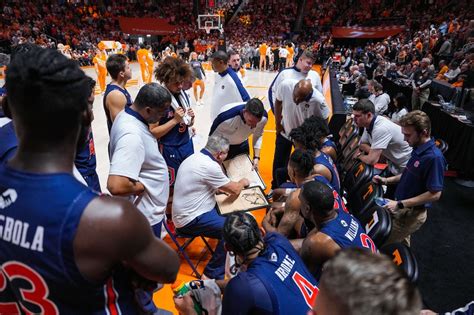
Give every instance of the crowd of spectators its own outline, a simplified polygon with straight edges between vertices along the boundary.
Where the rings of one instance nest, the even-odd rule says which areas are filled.
[[[297,2],[274,0],[266,2],[231,0],[219,2],[218,6],[205,12],[221,15],[228,47],[240,52],[245,61],[251,61],[259,44],[265,41],[274,53],[278,47],[283,47],[292,39],[298,46],[309,47],[320,51],[321,59],[325,60],[336,51],[341,51],[343,56],[349,52],[353,60],[365,57],[371,74],[381,64],[378,59],[387,59],[386,68],[396,68],[390,63],[394,62],[400,75],[410,75],[416,68],[416,62],[427,56],[437,68],[441,60],[450,71],[443,78],[454,83],[461,70],[463,57],[454,53],[469,42],[467,32],[470,17],[467,3],[444,0],[440,1],[374,0],[366,1],[354,0],[348,1],[336,0],[332,1],[308,0],[303,11],[302,29],[296,36],[292,33],[297,17]],[[9,53],[11,47],[26,42],[35,43],[43,47],[57,48],[58,44],[63,44],[71,57],[80,61],[81,65],[90,65],[95,54],[95,48],[102,39],[123,42],[130,59],[134,59],[138,44],[135,39],[121,32],[118,20],[119,16],[167,18],[171,24],[176,26],[176,30],[152,45],[156,57],[168,46],[177,53],[195,50],[206,59],[216,47],[220,33],[215,29],[209,34],[198,28],[197,18],[194,14],[192,1],[167,2],[127,0],[94,2],[90,1],[30,1],[6,0],[0,18],[0,52]],[[406,32],[396,37],[377,44],[371,43],[364,47],[349,48],[335,45],[330,32],[330,25],[378,25],[398,23],[401,17],[406,27]],[[231,19],[239,5],[243,5],[236,17]],[[452,58],[454,63],[449,68]]]

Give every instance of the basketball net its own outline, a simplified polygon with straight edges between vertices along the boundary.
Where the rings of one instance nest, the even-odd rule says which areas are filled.
[[[211,28],[212,27],[206,26],[204,28],[207,34],[210,34]]]

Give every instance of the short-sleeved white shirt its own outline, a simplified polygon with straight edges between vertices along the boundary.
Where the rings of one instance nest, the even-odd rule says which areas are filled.
[[[289,53],[289,51],[285,48],[280,48],[279,51],[279,57],[282,58],[287,58],[287,57]]]
[[[296,106],[303,106],[311,108],[313,108],[316,116],[326,119],[329,117],[330,111],[325,99],[321,92],[320,92],[315,88],[313,86],[313,89],[311,97],[308,101],[304,101]]]
[[[276,99],[282,102],[282,124],[284,128],[283,136],[289,139],[289,135],[292,129],[298,127],[303,123],[305,119],[315,115],[321,115],[320,105],[315,101],[302,103],[298,105],[293,102],[293,92],[295,85],[300,81],[295,79],[285,79],[279,86],[277,92]]]
[[[154,225],[162,221],[169,195],[169,179],[167,165],[163,157],[159,151],[157,140],[151,133],[147,125],[133,116],[122,110],[117,116],[113,123],[110,135],[110,153],[111,159],[109,175],[117,175],[126,177],[138,181],[144,185],[145,189],[144,193],[135,199],[134,203],[137,207],[146,217],[149,221],[150,225]]]
[[[382,155],[386,157],[389,162],[389,169],[395,176],[402,172],[411,156],[412,149],[405,140],[400,126],[394,123],[387,118],[382,116],[376,116],[374,125],[371,136],[365,128],[361,139],[361,143],[369,143],[372,149],[382,149]]]
[[[393,113],[391,117],[392,122],[396,123],[398,124],[401,118],[407,114],[408,112],[406,108],[402,108],[400,111],[396,112]]]
[[[390,102],[390,97],[387,93],[383,93],[377,96],[373,94],[371,95],[370,95],[368,99],[374,104],[375,108],[375,113],[378,114],[383,114],[388,108],[388,106]]]
[[[314,87],[320,92],[323,93],[323,90],[320,76],[316,71],[310,70],[307,74],[303,73],[294,66],[289,68],[286,68],[279,72],[270,86],[269,91],[269,100],[272,106],[275,102],[276,98],[276,94],[279,86],[285,79],[297,79],[295,80],[309,79]]]
[[[210,156],[200,152],[196,152],[183,161],[178,171],[175,184],[172,211],[172,216],[174,224],[178,228],[184,227],[197,217],[212,210],[216,206],[215,195],[218,188],[227,184],[231,181],[224,173],[220,164]]]

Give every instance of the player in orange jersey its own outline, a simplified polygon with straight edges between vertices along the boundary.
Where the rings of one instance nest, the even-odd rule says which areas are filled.
[[[96,71],[97,77],[97,81],[99,82],[99,86],[102,94],[103,92],[104,94],[106,87],[106,80],[107,72],[106,65],[107,55],[104,48],[106,48],[102,45],[99,45],[99,47],[96,51],[96,55],[93,59],[93,63]]]
[[[266,59],[267,49],[268,47],[265,42],[262,42],[258,49],[260,57],[259,70],[262,71],[262,63],[263,65],[263,70],[265,70],[267,65]]]
[[[286,61],[286,63],[285,67],[287,68],[293,66],[293,60],[295,52],[293,45],[290,41],[287,45],[286,49],[287,49],[289,53],[288,54]]]
[[[154,61],[152,49],[150,45],[147,46],[148,53],[146,56],[147,74],[147,79],[146,83],[151,83],[152,79],[154,65]]]
[[[147,61],[147,57],[149,53],[144,44],[141,44],[139,49],[136,53],[137,60],[139,64],[142,78],[142,81],[144,84],[147,83],[148,76]]]

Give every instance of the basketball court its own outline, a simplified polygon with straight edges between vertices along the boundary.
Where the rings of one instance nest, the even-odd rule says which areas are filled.
[[[109,138],[105,113],[103,107],[103,97],[100,93],[97,87],[93,110],[94,114],[94,120],[92,124],[97,162],[97,172],[99,176],[102,190],[106,191],[107,180],[109,169],[109,161],[108,148]],[[206,70],[204,105],[197,106],[192,93],[192,89],[188,90],[191,95],[193,109],[196,115],[195,125],[196,133],[193,139],[195,151],[200,150],[206,143],[209,131],[212,123],[210,117],[210,107],[214,88],[220,88],[214,86],[214,78],[217,74],[212,71]],[[252,97],[259,97],[263,102],[266,110],[269,111],[268,89],[277,73],[248,70],[242,83]],[[270,110],[269,119],[264,133],[260,165],[260,173],[269,188],[270,184],[275,139],[274,117]],[[170,285],[166,286],[154,295],[154,300],[158,307],[163,308],[178,314],[174,307]],[[127,89],[134,100],[142,84],[140,70],[138,63],[131,63],[132,78],[127,85]],[[193,261],[197,261],[204,247],[203,242],[197,237],[192,244],[188,247],[187,251]],[[191,269],[181,256],[181,265],[178,280],[187,281],[194,279]],[[87,74],[96,80],[96,72],[91,66],[83,69]],[[260,223],[264,214],[264,210],[252,211]],[[207,261],[202,261],[197,269],[202,273]],[[164,239],[171,247],[175,248],[168,236]],[[216,242],[210,239],[211,246],[215,246]],[[110,82],[109,75],[106,83]],[[207,255],[206,260],[211,256]]]

